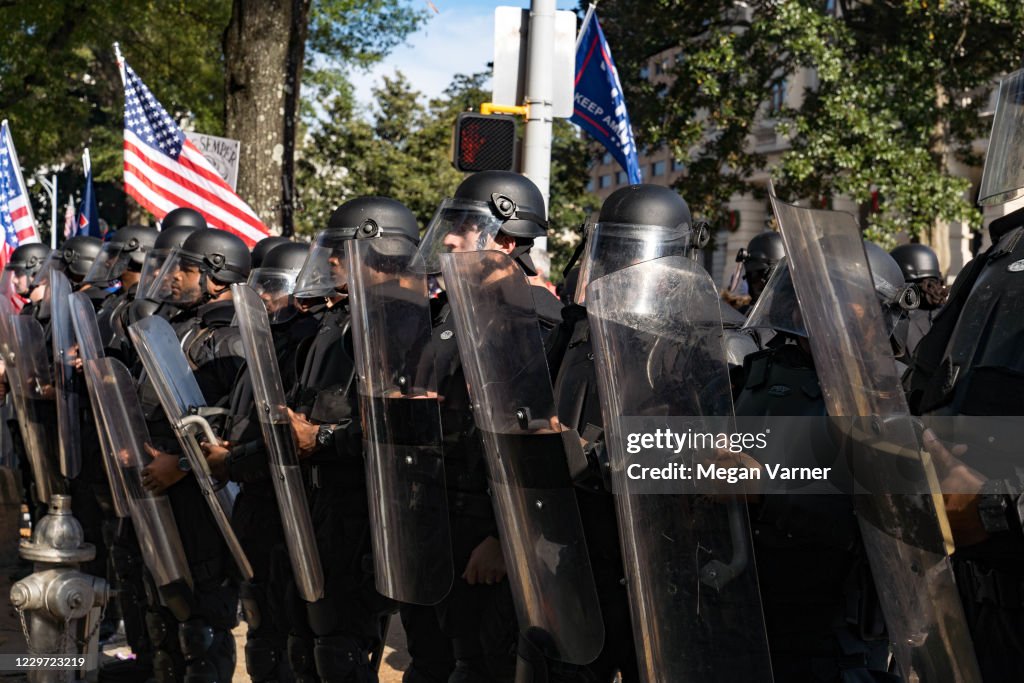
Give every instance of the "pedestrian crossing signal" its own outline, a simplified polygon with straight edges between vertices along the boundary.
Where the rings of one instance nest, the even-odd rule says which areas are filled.
[[[456,169],[465,172],[475,172],[487,170],[497,170],[514,171],[516,160],[516,122],[513,116],[492,114],[488,115],[466,112],[458,115],[454,130],[452,163]]]

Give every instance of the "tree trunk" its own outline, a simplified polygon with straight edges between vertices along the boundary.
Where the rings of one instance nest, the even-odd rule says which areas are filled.
[[[920,235],[921,242],[931,247],[935,252],[938,258],[940,266],[940,272],[947,273],[951,263],[951,255],[949,233],[950,222],[935,217],[926,233]],[[936,122],[933,132],[931,152],[941,173],[949,170],[948,123],[943,117]],[[944,88],[936,83],[936,104],[941,112],[948,102],[948,96]]]
[[[272,232],[290,235],[293,229],[294,161],[299,98],[310,4],[310,0],[234,0],[231,20],[224,36],[224,50],[226,65],[226,136],[242,141],[239,165],[238,194],[249,203]]]

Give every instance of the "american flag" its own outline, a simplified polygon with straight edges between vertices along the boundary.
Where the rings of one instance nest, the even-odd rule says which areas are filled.
[[[251,246],[269,234],[268,230],[248,204],[238,197],[196,147],[191,143],[150,91],[126,62],[121,60],[125,92],[124,148],[125,191],[160,220],[175,207],[191,207],[202,213],[210,227],[233,232]]]
[[[7,121],[3,120],[0,130],[0,226],[3,230],[5,239],[0,251],[0,268],[6,263],[14,249],[23,244],[40,241],[27,191],[23,179]]]

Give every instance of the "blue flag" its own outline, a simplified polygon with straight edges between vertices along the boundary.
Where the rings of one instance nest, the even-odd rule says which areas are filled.
[[[87,172],[85,189],[78,213],[78,222],[76,231],[76,235],[82,235],[102,238],[101,228],[99,220],[98,207],[93,187],[91,168]]]
[[[571,120],[590,134],[593,138],[602,143],[627,173],[631,184],[642,182],[636,146],[619,79],[610,50],[595,13],[586,24],[577,46],[574,108]]]

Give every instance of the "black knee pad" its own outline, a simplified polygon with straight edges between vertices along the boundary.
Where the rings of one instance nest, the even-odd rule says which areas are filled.
[[[280,643],[269,639],[250,639],[246,641],[245,650],[246,669],[254,683],[262,681],[277,679],[277,671],[281,656],[280,650]]]
[[[287,653],[289,664],[297,679],[305,675],[311,676],[315,678],[316,666],[314,656],[314,643],[312,639],[295,636],[289,636],[287,643]]]
[[[357,640],[344,636],[318,637],[315,642],[314,655],[318,675],[326,683],[367,683],[378,680],[375,673],[370,670],[368,654]]]
[[[171,653],[162,649],[158,649],[153,656],[153,676],[156,683],[174,683],[179,680],[178,669],[181,665],[181,661],[176,661],[176,657]]]
[[[145,615],[146,629],[150,639],[156,649],[165,649],[172,644],[170,636],[172,628],[176,627],[176,623],[172,624],[169,619],[169,615],[159,611],[153,610],[148,610]]]
[[[203,659],[214,643],[214,629],[203,620],[199,619],[191,619],[180,624],[178,632],[181,650],[187,661]]]
[[[184,683],[227,683],[232,680],[235,667],[235,647],[233,635],[226,631],[215,631],[198,620],[198,624],[182,624],[180,635],[183,648],[187,639],[192,649],[186,656]]]

